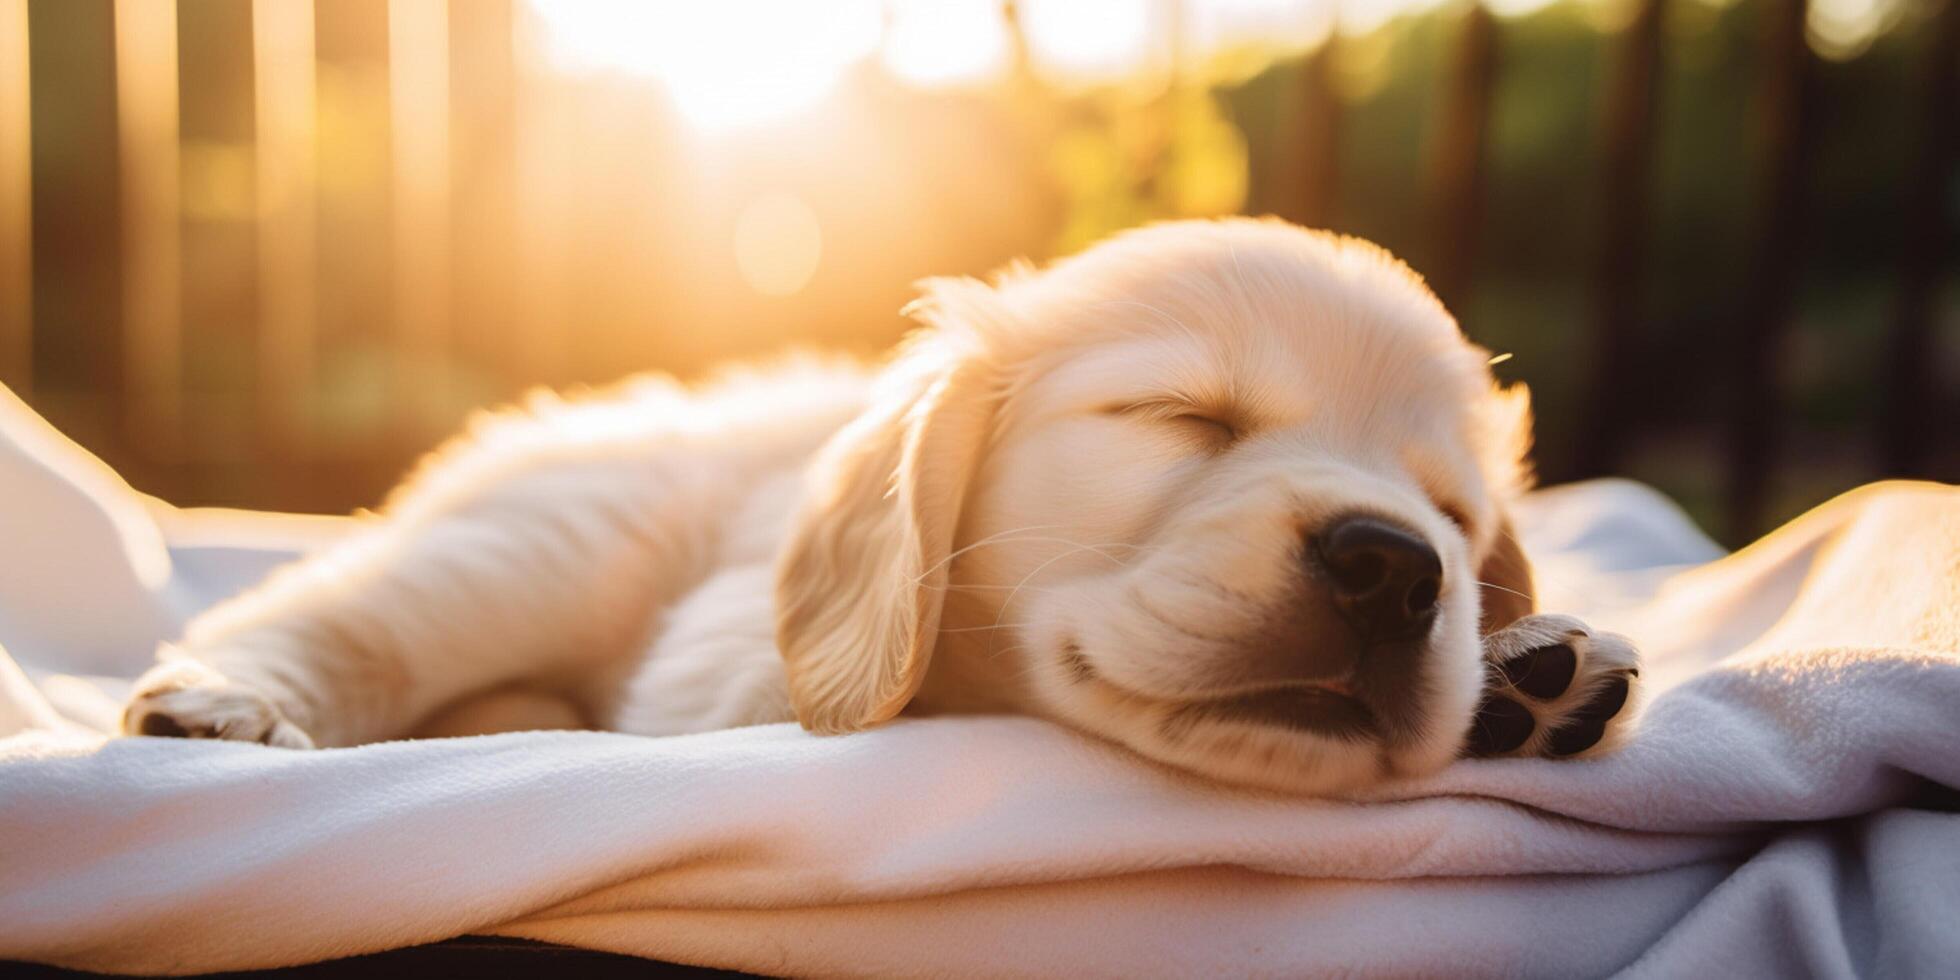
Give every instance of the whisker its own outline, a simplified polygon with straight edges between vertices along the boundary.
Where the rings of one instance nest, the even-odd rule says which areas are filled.
[[[993,625],[998,627],[1005,616],[1013,601],[1025,585],[1041,572],[1056,562],[1084,551],[1092,551],[1110,561],[1118,567],[1125,567],[1125,562],[1100,549],[1107,547],[1128,547],[1139,551],[1142,547],[1116,543],[1108,545],[1082,545],[1063,552],[1048,559],[1027,574],[1009,593],[1003,602]],[[989,660],[994,655],[990,649]]]
[[[1011,541],[995,541],[987,543],[997,544],[1031,542],[1044,542],[1063,543],[1073,546],[1057,558],[1085,550],[1097,550],[1099,554],[1103,554],[1099,549],[1110,548],[1129,549],[1136,552],[1161,550],[1162,546],[1138,545],[1119,542],[1096,544],[1081,543],[1069,538],[1046,536],[1016,538]],[[922,581],[915,580],[913,584],[923,588],[951,591],[982,591],[986,590],[1007,591],[1016,587],[1001,585],[980,585],[976,584],[929,586]],[[1116,561],[1115,557],[1104,554],[1109,560]]]
[[[1530,594],[1493,583],[1478,581],[1475,584],[1483,587],[1495,589],[1505,592],[1527,599],[1535,598]]]
[[[920,583],[920,588],[941,591],[953,592],[962,591],[978,592],[991,591],[1009,591],[1014,587],[1006,585],[994,585],[966,584],[962,585],[950,584],[938,586],[928,586]]]
[[[1065,529],[1066,525],[1036,525],[1007,529],[977,540],[954,551],[920,572],[913,584],[917,584],[939,568],[964,554],[982,546],[999,543],[1008,536],[1032,531],[1055,530]]]

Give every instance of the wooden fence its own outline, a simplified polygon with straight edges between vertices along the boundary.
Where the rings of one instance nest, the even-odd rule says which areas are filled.
[[[570,307],[564,255],[567,144],[532,25],[520,0],[196,0],[213,34],[184,49],[176,0],[0,0],[0,378],[143,484],[170,493],[170,474],[243,451],[267,473],[269,498],[306,507],[308,483],[357,471],[374,486],[454,421],[454,352],[475,343],[497,380],[487,393],[568,380],[560,321]],[[1725,452],[1729,537],[1759,531],[1780,449],[1778,370],[1805,241],[1816,68],[1805,38],[1806,0],[1750,0],[1769,6],[1753,114],[1764,135],[1756,166],[1752,259],[1723,357],[1731,379]],[[1623,462],[1647,395],[1629,370],[1646,344],[1637,299],[1643,284],[1668,0],[1638,0],[1631,22],[1616,34],[1600,106],[1600,211],[1583,409],[1575,475],[1612,473]],[[1954,174],[1960,62],[1960,0],[1945,0],[1916,90],[1919,150],[1909,178],[1896,299],[1873,438],[1888,472],[1917,473],[1937,425],[1932,356],[1940,279],[1952,257],[1948,190]],[[1462,6],[1425,171],[1438,260],[1428,275],[1453,309],[1475,288],[1492,91],[1505,66],[1498,24],[1484,5]],[[1338,34],[1306,57],[1292,216],[1312,223],[1327,216],[1339,168],[1343,105],[1333,93]],[[389,352],[383,371],[349,370],[351,398],[374,402],[389,431],[334,431],[293,395],[326,384],[320,321],[371,322]],[[241,303],[249,312],[229,353],[221,343],[187,354],[186,323],[206,324]],[[250,358],[251,395],[199,386],[200,358]],[[319,242],[324,231],[371,237],[381,255],[336,257],[331,283],[323,282]],[[357,174],[320,172],[327,143],[355,168],[380,168],[385,195],[347,192]],[[214,284],[185,270],[216,264],[237,270]]]

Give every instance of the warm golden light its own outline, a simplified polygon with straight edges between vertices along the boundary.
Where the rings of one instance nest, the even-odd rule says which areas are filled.
[[[304,448],[308,436],[300,411],[311,391],[317,326],[316,287],[317,78],[314,58],[316,13],[312,0],[254,0],[252,15],[254,53],[256,178],[258,299],[262,338],[259,354],[259,402],[263,429],[287,447]]]
[[[1007,69],[1011,53],[1007,28],[998,0],[903,0],[893,5],[882,53],[884,67],[900,80],[923,87],[978,83],[997,78]]]
[[[396,382],[410,411],[402,435],[413,442],[427,438],[421,427],[438,428],[444,424],[445,377],[443,351],[449,335],[450,201],[448,7],[444,0],[389,0],[390,94],[394,209],[395,323],[399,357]]]
[[[874,53],[890,76],[919,88],[985,84],[1003,78],[1014,54],[1004,3],[999,0],[718,0],[709,4],[623,0],[529,0],[543,30],[548,60],[556,70],[578,73],[618,72],[656,80],[688,120],[707,129],[753,126],[782,120],[823,100],[847,71]],[[1033,66],[1050,80],[1071,84],[1104,84],[1167,65],[1175,49],[1194,61],[1221,47],[1297,48],[1319,41],[1336,6],[1352,25],[1374,26],[1404,12],[1434,6],[1442,0],[1228,0],[1019,0],[1019,21]]]
[[[21,395],[27,395],[32,362],[31,251],[32,236],[31,139],[27,16],[26,0],[0,0],[0,384],[14,386]]]
[[[175,4],[120,0],[113,6],[121,186],[123,214],[125,368],[130,383],[127,427],[157,455],[166,458],[180,452],[183,419],[181,173],[178,85],[178,42]]]
[[[1146,66],[1152,53],[1154,12],[1165,6],[1152,0],[1023,0],[1020,6],[1022,23],[1032,58],[1045,70],[1064,79],[1095,80],[1129,75]]]
[[[1449,0],[1338,0],[1336,18],[1340,32],[1350,36],[1367,35],[1399,17],[1424,12],[1443,5]],[[1534,0],[1513,0],[1522,3],[1536,2]],[[1503,13],[1498,7],[1493,6],[1493,11]]]
[[[639,2],[635,0],[531,0],[544,26],[549,56],[559,68],[572,71],[617,71],[657,78],[682,114],[697,125],[714,128],[755,124],[782,119],[823,99],[848,68],[878,48],[883,15],[876,0],[830,0],[820,3],[797,0],[716,0],[712,2]]]
[[[1313,47],[1325,39],[1332,26],[1336,7],[1346,0],[1210,0],[1185,6],[1190,38],[1182,47],[1187,58],[1201,61],[1212,52],[1229,48],[1255,48],[1271,53]]]
[[[788,296],[800,291],[814,275],[822,254],[822,235],[816,216],[804,202],[792,195],[773,192],[748,205],[737,220],[734,235],[734,252],[743,280],[758,293],[767,296]]]

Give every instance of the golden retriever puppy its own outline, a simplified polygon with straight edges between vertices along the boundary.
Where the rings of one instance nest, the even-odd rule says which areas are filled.
[[[462,705],[547,700],[563,723],[661,735],[796,719],[815,733],[851,733],[908,713],[1023,713],[1056,720],[1175,766],[1228,781],[1326,793],[1436,770],[1464,753],[1573,755],[1608,748],[1625,728],[1638,663],[1629,643],[1564,616],[1532,615],[1530,570],[1507,526],[1506,505],[1527,483],[1527,394],[1494,384],[1487,360],[1413,273],[1375,246],[1262,220],[1169,223],[1127,233],[1041,271],[1017,266],[993,282],[933,280],[912,309],[923,326],[882,370],[809,362],[731,377],[693,392],[652,378],[571,403],[541,394],[437,453],[358,534],[202,616],[138,684],[123,721],[129,734],[217,737],[295,747],[341,746],[454,728]]]

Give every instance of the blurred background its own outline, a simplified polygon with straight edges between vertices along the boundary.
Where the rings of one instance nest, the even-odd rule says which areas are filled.
[[[1615,472],[1657,484],[1731,545],[1848,487],[1884,476],[1960,478],[1960,262],[1953,241],[1960,210],[1960,0],[644,0],[0,0],[0,380],[144,490],[175,502],[335,512],[368,505],[469,412],[539,384],[580,385],[652,368],[685,376],[792,345],[879,352],[900,336],[914,279],[1067,253],[1117,229],[1161,218],[1267,213],[1380,241],[1426,275],[1476,341],[1512,357],[1496,369],[1537,392],[1540,469],[1547,482]]]

